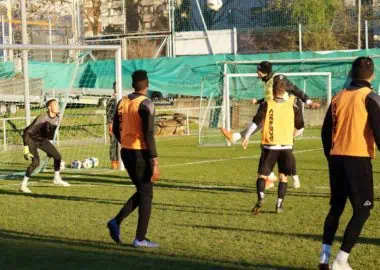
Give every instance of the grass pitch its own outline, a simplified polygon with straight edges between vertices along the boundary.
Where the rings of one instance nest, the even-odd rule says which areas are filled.
[[[258,143],[251,143],[245,152],[239,144],[229,148],[204,148],[196,146],[197,137],[178,137],[157,139],[162,180],[155,185],[154,202],[148,237],[162,245],[156,250],[136,249],[131,246],[136,227],[137,213],[133,213],[122,225],[122,238],[125,245],[117,245],[112,242],[106,228],[107,221],[115,215],[134,190],[125,172],[105,170],[65,171],[62,176],[73,185],[68,188],[51,186],[52,173],[41,173],[33,178],[31,188],[34,193],[29,196],[18,192],[19,180],[0,180],[0,207],[1,211],[0,226],[0,269],[301,269],[316,269],[318,262],[323,222],[328,210],[329,193],[327,165],[322,152],[319,130],[309,129],[304,138],[297,140],[295,152],[298,170],[301,180],[301,189],[291,189],[291,179],[284,206],[285,212],[279,215],[274,213],[277,190],[273,189],[267,192],[265,205],[260,215],[252,216],[249,212],[256,201],[255,184],[260,148]],[[375,207],[364,229],[360,240],[350,256],[350,263],[354,269],[379,269],[380,235],[379,187],[379,161],[373,161],[375,181]],[[348,203],[333,249],[333,256],[338,252],[344,229],[352,212]]]

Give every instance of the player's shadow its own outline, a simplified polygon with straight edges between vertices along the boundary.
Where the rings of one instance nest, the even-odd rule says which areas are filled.
[[[246,216],[250,214],[250,210],[248,207],[246,210],[238,209],[228,209],[219,207],[219,208],[215,207],[193,206],[173,204],[161,203],[157,202],[153,202],[153,209],[156,210],[160,210],[165,212],[170,211],[172,211],[180,213],[191,213],[211,215],[219,216],[223,215],[228,216]],[[264,213],[271,213],[268,211]],[[274,214],[274,211],[273,213],[270,214]]]
[[[24,197],[39,198],[56,200],[71,201],[86,202],[95,203],[106,204],[117,205],[121,205],[125,203],[125,201],[123,200],[116,200],[106,199],[108,200],[103,199],[86,197],[71,196],[67,196],[50,194],[44,194],[30,193],[30,194],[18,192],[10,190],[0,189],[0,195],[7,195]],[[43,187],[38,187],[41,188]]]
[[[114,184],[121,185],[126,184],[126,185],[131,183],[130,178],[126,176],[118,178],[116,178],[121,180],[117,180],[111,179],[115,177],[111,177],[98,175],[92,175],[91,178],[89,176],[81,177],[72,177],[74,176],[65,177],[65,175],[63,175],[63,179],[66,181],[71,182],[89,183],[96,184]],[[48,175],[39,175],[35,177],[40,180],[52,181],[52,176]],[[124,180],[126,181],[121,181]]]
[[[270,235],[281,236],[286,236],[298,238],[303,238],[315,241],[322,241],[322,235],[311,234],[295,233],[284,232],[276,231],[268,231],[256,229],[249,229],[229,227],[219,226],[192,225],[184,224],[172,224],[179,227],[189,227],[197,229],[208,229],[226,231],[244,232],[264,234]],[[380,245],[380,239],[376,238],[360,237],[358,243],[374,245]],[[342,242],[343,237],[339,236],[336,236],[335,240]]]
[[[3,262],[2,266],[6,269],[14,269],[23,268],[27,265],[29,269],[84,269],[181,269],[217,270],[242,268],[256,269],[284,269],[295,270],[308,269],[303,267],[284,267],[268,264],[259,264],[243,262],[235,262],[213,259],[205,261],[204,258],[193,256],[178,256],[166,252],[166,248],[159,248],[153,253],[148,250],[132,248],[132,245],[118,245],[108,242],[72,239],[61,237],[53,237],[30,233],[19,232],[11,230],[0,230],[0,243],[2,247],[0,258]],[[45,257],[48,253],[48,260],[41,262],[40,258]],[[24,257],[28,260],[19,259]]]

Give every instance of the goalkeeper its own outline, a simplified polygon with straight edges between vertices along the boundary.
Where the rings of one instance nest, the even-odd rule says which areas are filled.
[[[296,86],[289,81],[284,75],[274,75],[272,68],[272,64],[267,61],[263,61],[257,65],[257,72],[258,78],[262,79],[264,83],[264,94],[265,98],[259,100],[253,99],[252,102],[254,104],[260,104],[259,110],[264,101],[268,101],[273,99],[273,85],[280,80],[284,82],[286,86],[286,91],[284,95],[284,99],[288,99],[290,95],[293,95],[305,103],[312,108],[315,109],[320,107],[320,104],[314,102],[303,92]],[[247,129],[240,132],[233,133],[228,131],[224,128],[220,128],[222,133],[232,144],[236,142],[242,138],[244,138],[247,131]],[[294,157],[293,164],[294,166],[291,174],[293,178],[293,188],[300,188],[300,181],[296,169],[296,163]],[[268,183],[267,187],[272,187],[274,184]],[[303,132],[300,130],[299,134]]]
[[[28,186],[28,181],[34,171],[40,164],[40,159],[38,149],[40,149],[46,153],[48,157],[53,157],[54,161],[54,177],[53,184],[60,186],[71,186],[68,182],[62,180],[60,176],[60,169],[62,157],[56,147],[50,142],[53,138],[60,121],[59,112],[59,104],[55,99],[51,99],[46,103],[47,111],[41,114],[27,127],[25,129],[23,133],[24,153],[24,158],[31,161],[31,163],[27,169],[19,190],[24,193],[32,193]]]
[[[278,188],[278,197],[276,205],[276,212],[279,213],[283,212],[283,203],[287,188],[287,176],[291,174],[293,166],[293,153],[292,155],[294,130],[300,130],[304,128],[304,122],[300,103],[293,95],[285,99],[287,80],[283,77],[279,79],[275,81],[273,87],[273,92],[274,98],[264,102],[255,116],[252,123],[247,130],[243,143],[243,147],[246,148],[248,144],[250,136],[257,131],[262,128],[262,149],[258,171],[258,178],[256,183],[258,200],[252,211],[253,214],[258,214],[263,205],[264,199],[265,182],[269,175],[272,171],[276,163],[278,163],[280,182]]]

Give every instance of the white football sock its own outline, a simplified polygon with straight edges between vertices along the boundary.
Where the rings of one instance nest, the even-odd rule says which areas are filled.
[[[324,264],[328,264],[331,253],[331,245],[329,245],[323,244],[322,246],[322,250],[320,256],[320,263]]]
[[[239,133],[233,133],[232,138],[233,142],[236,142],[242,138],[241,134]]]
[[[26,176],[25,175],[21,184],[23,186],[27,186],[28,181],[29,179],[30,178]]]
[[[283,200],[284,199],[278,198],[277,201],[277,206],[280,207]]]
[[[338,253],[336,258],[339,262],[343,263],[347,263],[349,255],[350,254],[343,251],[341,249]]]
[[[299,181],[299,176],[297,175],[293,175],[292,177],[294,181]]]
[[[60,177],[60,171],[55,171],[54,174],[54,178],[56,178]]]

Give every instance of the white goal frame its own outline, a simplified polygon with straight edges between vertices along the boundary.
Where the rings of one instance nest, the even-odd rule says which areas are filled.
[[[19,50],[23,52],[22,62],[23,62],[24,88],[24,95],[25,117],[26,125],[29,125],[31,121],[31,116],[30,101],[31,101],[29,85],[29,81],[28,54],[29,50],[38,51],[72,51],[76,52],[85,51],[109,51],[114,52],[115,66],[115,76],[117,101],[121,100],[123,95],[122,90],[122,49],[120,45],[61,45],[27,44],[0,44],[0,50]],[[79,65],[79,60],[76,59],[75,73],[77,72]],[[72,89],[74,84],[75,74],[70,83],[70,89]],[[124,169],[123,163],[121,161],[120,166],[120,170]],[[66,95],[65,100],[67,100],[69,94],[68,90]],[[64,109],[61,113],[61,117],[64,117]],[[119,160],[121,160],[120,155],[119,151]]]
[[[231,129],[231,123],[230,106],[231,108],[230,99],[230,79],[240,77],[258,77],[257,73],[237,73],[229,74],[227,71],[227,65],[224,65],[223,86],[223,102],[221,106],[222,120],[222,127],[227,129],[229,132]],[[276,73],[273,75],[283,75],[289,77],[314,76],[322,76],[326,77],[327,83],[327,100],[328,106],[331,102],[332,96],[332,72],[291,72],[289,73]],[[199,116],[199,145],[202,141],[201,136],[203,127],[204,119],[201,117],[205,117],[207,115],[207,111],[212,108],[217,108],[212,106],[211,107],[209,103],[206,108],[206,112]],[[201,94],[200,113],[202,110],[202,102],[203,88],[202,86]],[[229,146],[231,145],[228,141],[227,144]]]

